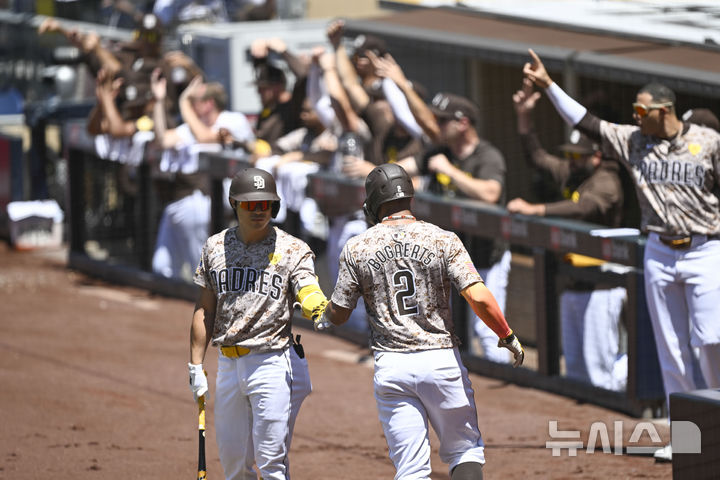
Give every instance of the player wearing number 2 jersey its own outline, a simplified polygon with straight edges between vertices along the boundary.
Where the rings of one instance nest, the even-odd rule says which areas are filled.
[[[450,312],[451,284],[458,289],[476,312],[500,338],[499,346],[506,347],[515,355],[515,366],[522,364],[524,353],[521,345],[509,327],[495,299],[483,283],[462,243],[456,235],[426,222],[416,221],[409,210],[413,189],[409,175],[397,164],[384,164],[374,169],[367,177],[365,212],[374,227],[348,241],[341,254],[338,279],[331,300],[320,321],[338,325],[344,323],[362,295],[370,315],[371,341],[375,362],[374,386],[379,416],[387,440],[391,458],[397,471],[395,478],[428,479],[431,473],[428,419],[440,439],[440,457],[449,464],[452,480],[482,478],[482,466],[485,462],[483,441],[479,431],[473,393],[466,370],[461,362]]]

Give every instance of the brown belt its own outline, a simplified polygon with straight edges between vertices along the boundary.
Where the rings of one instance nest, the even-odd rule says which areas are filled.
[[[689,248],[692,243],[693,235],[681,236],[668,236],[658,235],[658,239],[665,245],[673,249],[680,250],[684,250]],[[720,238],[720,235],[716,234],[712,235],[701,235],[706,237],[708,241],[711,240],[715,240]]]

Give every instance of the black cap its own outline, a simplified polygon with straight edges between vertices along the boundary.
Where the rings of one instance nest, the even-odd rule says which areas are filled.
[[[432,100],[429,108],[434,115],[439,118],[453,119],[458,120],[464,117],[468,118],[472,124],[477,124],[479,116],[479,110],[476,104],[470,100],[464,97],[450,93],[440,92],[435,95]]]
[[[280,85],[286,86],[286,76],[283,70],[279,68],[266,64],[260,64],[255,69],[255,84],[259,86]]]

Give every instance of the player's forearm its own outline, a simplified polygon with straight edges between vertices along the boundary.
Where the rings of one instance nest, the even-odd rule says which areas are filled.
[[[190,364],[200,364],[203,362],[207,347],[211,339],[214,327],[216,308],[216,299],[213,291],[207,288],[201,288],[199,297],[196,304],[192,319],[190,338]]]
[[[568,125],[573,126],[577,125],[587,112],[587,109],[571,97],[554,82],[547,87],[545,91],[552,104],[560,115]]]
[[[219,141],[217,133],[201,121],[193,109],[189,98],[180,98],[180,110],[183,121],[187,124],[198,143],[218,143]]]
[[[453,181],[464,194],[474,199],[493,204],[496,204],[500,199],[502,187],[500,183],[494,180],[475,179],[469,176],[464,172],[452,166],[453,169],[449,175]]]
[[[158,141],[163,148],[169,148],[170,146],[166,145],[165,137],[167,132],[166,121],[166,115],[164,105],[164,99],[159,98],[155,100],[153,108],[153,126],[156,140]]]
[[[357,75],[356,71],[348,56],[344,46],[340,45],[335,51],[336,59],[336,67],[338,72],[339,80],[343,87],[346,91],[353,108],[355,111],[362,112],[370,102],[369,97],[362,87]]]
[[[327,320],[334,325],[338,326],[343,324],[347,322],[351,314],[352,310],[341,307],[337,305],[330,301],[326,307],[325,312],[323,316],[323,320]]]
[[[131,137],[136,131],[134,122],[126,122],[121,116],[116,106],[112,97],[109,93],[104,93],[100,96],[100,100],[104,116],[108,123],[108,133],[114,137]]]
[[[463,290],[461,293],[478,317],[501,338],[507,338],[512,332],[497,302],[492,294],[482,282],[478,282]]]
[[[194,313],[192,321],[191,331],[190,352],[190,364],[199,364],[203,363],[206,351],[212,335],[212,326],[214,323],[214,313],[208,312],[202,308],[197,308]]]

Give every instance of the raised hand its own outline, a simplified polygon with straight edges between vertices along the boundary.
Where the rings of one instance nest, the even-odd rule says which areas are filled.
[[[527,78],[524,78],[522,88],[513,94],[512,99],[515,110],[518,115],[530,113],[535,107],[537,102],[541,96],[541,92],[533,91],[533,84],[531,80]]]
[[[259,59],[267,57],[268,53],[268,47],[266,39],[256,39],[251,43],[250,50],[250,55],[254,58]]]
[[[266,40],[266,45],[267,49],[275,52],[279,54],[284,54],[287,50],[287,45],[282,39],[277,37],[274,37]]]
[[[402,69],[389,53],[379,58],[373,51],[369,50],[365,53],[374,68],[375,72],[379,77],[388,78],[400,87],[407,83],[407,79]]]
[[[545,68],[545,67],[538,55],[530,48],[528,51],[532,58],[532,62],[525,63],[523,70],[524,75],[536,85],[542,88],[548,88],[553,82]]]
[[[195,97],[199,97],[202,95],[204,84],[202,76],[198,75],[193,78],[189,84],[183,91],[180,96],[180,100],[189,100]]]
[[[156,100],[162,100],[166,97],[167,91],[167,80],[163,77],[161,77],[162,71],[160,68],[155,68],[151,75],[151,88],[153,95]]]
[[[334,49],[338,47],[342,38],[344,31],[345,24],[344,20],[336,20],[331,22],[326,31],[328,39]]]

